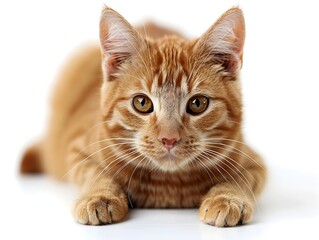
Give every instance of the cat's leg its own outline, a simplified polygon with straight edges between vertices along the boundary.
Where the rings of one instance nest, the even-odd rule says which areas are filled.
[[[237,187],[234,187],[233,184],[227,183],[223,183],[215,186],[211,188],[209,192],[205,195],[200,206],[199,211],[199,215],[202,221],[208,224],[220,227],[229,226],[233,226],[246,223],[250,221],[252,217],[254,207],[253,202],[250,198],[246,198]]]
[[[208,224],[220,227],[233,226],[249,222],[252,218],[257,196],[261,191],[264,186],[266,179],[266,169],[256,155],[256,162],[252,161],[246,161],[242,166],[242,171],[236,173],[232,172],[232,177],[226,177],[229,179],[223,183],[220,183],[212,187],[203,198],[199,210],[199,216],[202,221]]]
[[[78,167],[73,175],[73,180],[79,187],[81,191],[81,197],[75,201],[72,212],[76,220],[80,223],[85,224],[96,225],[107,224],[122,221],[127,216],[128,210],[128,203],[126,195],[120,186],[109,177],[102,174],[99,177],[98,175],[102,170],[99,168],[97,163],[93,163],[89,162],[85,163]]]

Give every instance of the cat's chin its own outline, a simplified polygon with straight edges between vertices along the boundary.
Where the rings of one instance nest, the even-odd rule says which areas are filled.
[[[184,170],[186,169],[187,161],[183,160],[179,158],[175,155],[171,153],[168,153],[156,159],[152,159],[153,164],[155,164],[157,168],[165,172],[174,172]]]

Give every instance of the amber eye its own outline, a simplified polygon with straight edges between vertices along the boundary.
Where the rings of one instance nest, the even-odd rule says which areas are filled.
[[[136,95],[132,100],[132,104],[135,110],[140,113],[149,113],[153,112],[153,104],[152,102],[147,96],[143,95]]]
[[[192,97],[188,102],[186,112],[192,115],[197,115],[202,113],[206,110],[208,106],[209,100],[207,97],[200,95],[196,95]]]

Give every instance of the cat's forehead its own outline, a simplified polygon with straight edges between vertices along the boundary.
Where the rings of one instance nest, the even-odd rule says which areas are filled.
[[[166,69],[172,71],[178,68],[182,67],[185,72],[187,65],[187,60],[189,56],[190,48],[190,46],[188,42],[184,40],[177,37],[167,37],[160,40],[159,40],[155,46],[155,51],[154,51],[157,62],[155,63],[160,67],[162,67],[162,69]]]
[[[187,84],[188,79],[190,70],[189,67],[189,47],[187,42],[174,37],[169,38],[165,38],[161,41],[157,43],[153,52],[153,68],[152,90],[156,92],[163,93],[179,92],[187,92],[189,87]]]
[[[194,48],[194,41],[190,41],[178,38],[179,37],[165,37],[165,38],[152,42],[144,53],[144,58],[141,62],[143,69],[141,78],[143,81],[137,83],[150,94],[156,97],[175,100],[187,97],[191,95],[198,94],[210,95],[219,79],[214,70],[214,66],[208,66],[200,62]]]

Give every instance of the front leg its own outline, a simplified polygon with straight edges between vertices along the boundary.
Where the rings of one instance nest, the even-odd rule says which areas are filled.
[[[251,200],[238,189],[231,184],[227,183],[222,183],[212,188],[204,197],[199,210],[199,215],[202,221],[208,224],[220,227],[230,226],[234,226],[240,224],[244,224],[250,221],[252,217],[253,211],[253,204]]]
[[[97,176],[104,169],[98,169],[98,164],[90,162],[81,165],[75,172],[72,177],[74,182],[78,185],[82,193],[80,198],[75,201],[72,212],[77,221],[82,224],[97,225],[108,224],[122,221],[127,216],[128,210],[128,202],[125,194],[121,187],[108,176]]]
[[[108,224],[122,221],[126,216],[128,212],[128,204],[127,199],[123,191],[119,190],[115,190],[116,186],[115,185],[108,188],[103,188],[103,187],[95,189],[84,194],[75,202],[73,209],[73,214],[75,218],[78,222],[82,224],[97,225]]]
[[[245,147],[244,151],[254,158],[251,159],[243,158],[240,163],[241,167],[236,169],[243,170],[237,172],[230,170],[228,176],[231,172],[233,177],[229,177],[227,181],[218,184],[212,187],[202,199],[202,202],[199,209],[199,216],[202,221],[208,224],[220,227],[231,226],[248,223],[252,219],[256,197],[260,194],[264,187],[267,177],[267,171],[260,157],[246,146]]]

